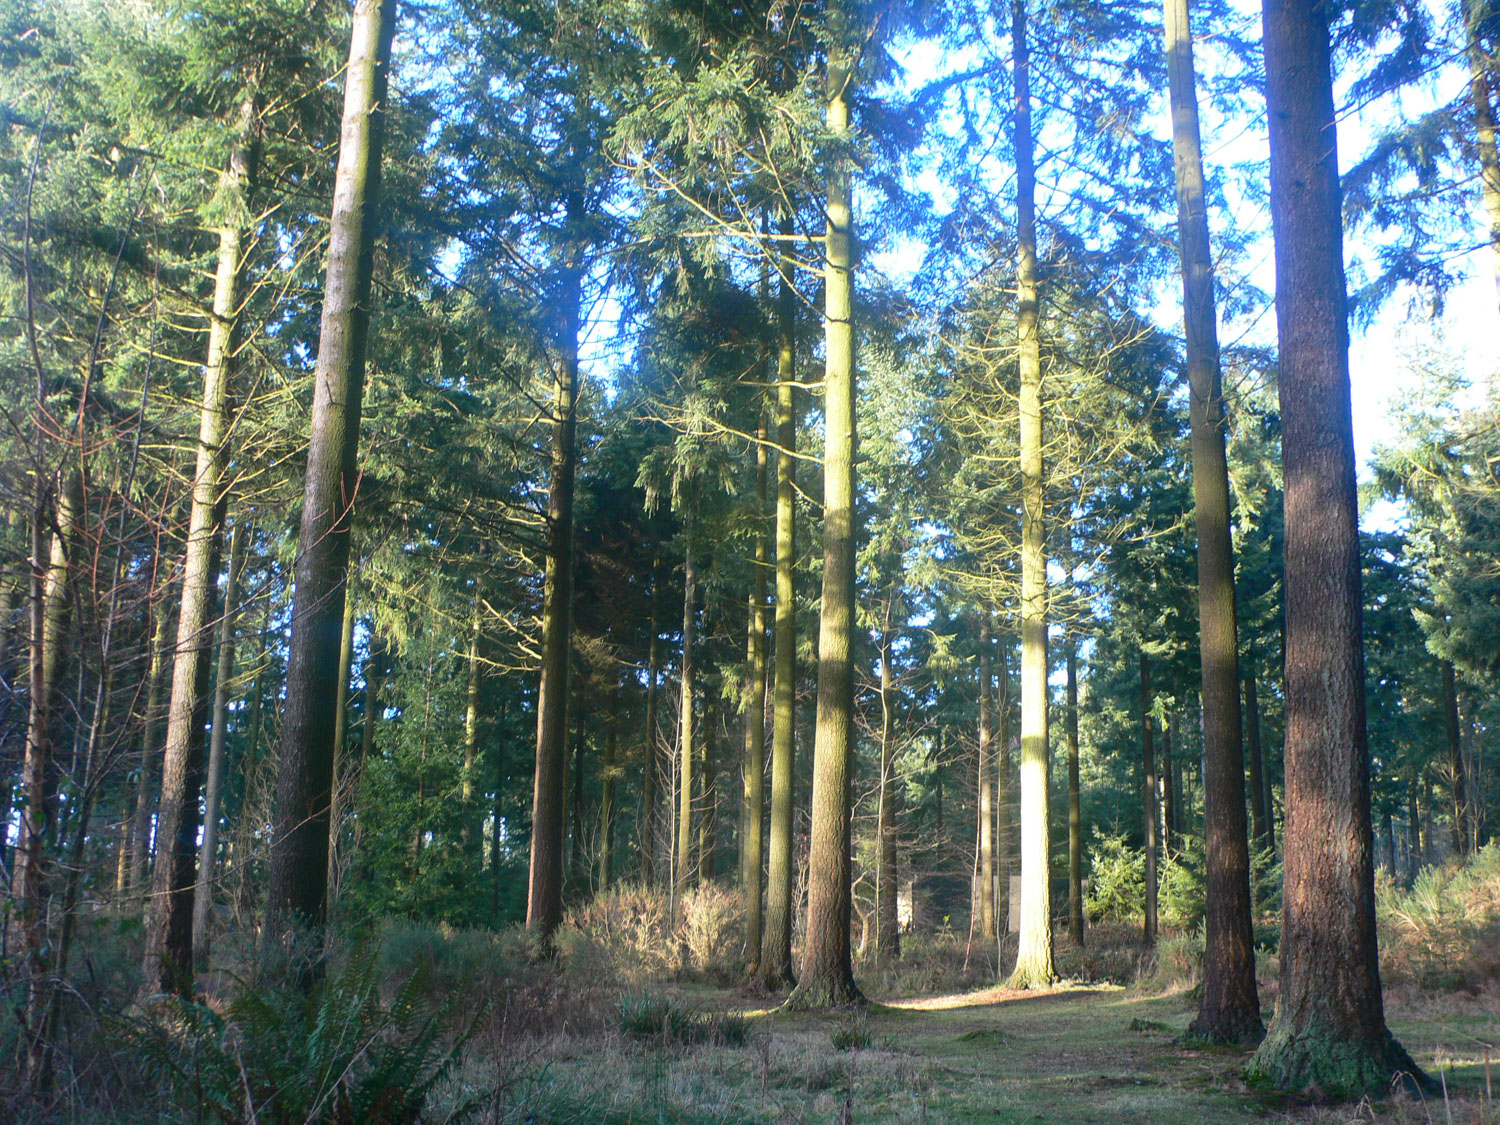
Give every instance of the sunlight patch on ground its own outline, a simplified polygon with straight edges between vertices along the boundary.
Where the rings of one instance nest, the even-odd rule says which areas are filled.
[[[975,991],[909,999],[888,1001],[884,1006],[896,1009],[923,1011],[938,1011],[991,1006],[1012,1001],[1082,992],[1099,994],[1124,991],[1117,985],[1079,985],[1061,984],[1051,990],[1015,990],[999,986]]]

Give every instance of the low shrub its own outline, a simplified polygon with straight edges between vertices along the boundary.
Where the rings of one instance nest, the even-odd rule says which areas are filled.
[[[745,916],[743,899],[739,892],[710,881],[686,892],[681,903],[678,937],[687,954],[690,968],[697,974],[720,983],[736,980],[742,975]]]
[[[635,987],[674,976],[683,969],[680,946],[673,936],[670,901],[664,894],[636,885],[619,885],[571,908],[553,938],[562,971],[573,983]]]
[[[1204,851],[1201,839],[1194,836],[1183,836],[1181,848],[1166,853],[1161,870],[1158,891],[1159,919],[1162,926],[1173,929],[1194,930],[1203,923],[1206,906],[1206,888],[1204,876]]]
[[[631,1038],[684,1045],[703,1044],[722,1046],[741,1046],[748,1037],[748,1022],[740,1013],[695,1013],[674,997],[642,992],[625,995],[617,1002],[616,1009],[618,1029]]]
[[[1420,987],[1447,990],[1481,987],[1500,979],[1500,844],[1489,844],[1463,865],[1435,866],[1421,869],[1409,889],[1401,889],[1384,871],[1377,877],[1376,898],[1383,978],[1414,983]]]
[[[1143,916],[1145,899],[1145,858],[1143,850],[1130,847],[1125,833],[1109,834],[1094,826],[1093,841],[1089,849],[1090,885],[1084,908],[1092,922],[1130,923],[1140,921]]]
[[[869,1031],[866,1017],[862,1013],[845,1018],[830,1033],[831,1043],[835,1050],[842,1052],[871,1049],[873,1041]]]

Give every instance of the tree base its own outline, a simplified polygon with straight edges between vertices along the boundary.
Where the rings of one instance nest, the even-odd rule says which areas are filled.
[[[839,977],[815,977],[810,979],[805,979],[794,988],[783,1005],[785,1011],[805,1011],[866,1005],[867,1001],[851,978]]]
[[[1386,1029],[1376,1044],[1338,1036],[1323,1028],[1290,1029],[1274,1024],[1245,1069],[1246,1080],[1283,1090],[1310,1092],[1317,1100],[1352,1101],[1367,1095],[1382,1097],[1401,1084],[1426,1089],[1432,1082]]]
[[[1205,1019],[1201,1013],[1181,1037],[1180,1042],[1185,1047],[1255,1046],[1261,1043],[1265,1036],[1265,1027],[1258,1016],[1239,1018],[1222,1016],[1213,1020]]]
[[[1007,989],[1021,991],[1050,989],[1057,983],[1058,977],[1049,957],[1041,963],[1019,960],[1011,975],[1006,979],[1003,986]]]

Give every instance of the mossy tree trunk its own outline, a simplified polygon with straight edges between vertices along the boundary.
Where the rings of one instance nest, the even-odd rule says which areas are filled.
[[[1421,1074],[1384,1024],[1374,902],[1369,763],[1365,712],[1361,582],[1348,360],[1348,335],[1330,37],[1326,8],[1312,0],[1264,0],[1263,13],[1271,151],[1271,206],[1275,244],[1284,489],[1285,689],[1285,763],[1284,898],[1280,990],[1275,1018],[1248,1068],[1251,1074],[1284,1089],[1318,1088],[1325,1095],[1354,1098],[1387,1091],[1395,1073]]]

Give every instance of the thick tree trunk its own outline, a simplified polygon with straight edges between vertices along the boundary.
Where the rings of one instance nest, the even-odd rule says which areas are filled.
[[[1080,755],[1078,728],[1078,697],[1076,640],[1070,635],[1068,639],[1066,660],[1068,788],[1069,828],[1069,926],[1074,942],[1082,948],[1085,939],[1082,884],[1083,841],[1081,808]]]
[[[12,887],[26,967],[24,1066],[29,1089],[43,1093],[51,1085],[51,1046],[46,1037],[46,1014],[50,1007],[53,952],[47,908],[47,886],[56,867],[47,853],[56,830],[58,769],[56,761],[58,725],[65,702],[60,691],[70,613],[69,566],[76,549],[83,504],[81,476],[71,472],[57,500],[54,523],[48,488],[38,465],[31,537],[31,570],[29,615],[28,722],[22,780],[25,799],[15,852]]]
[[[795,600],[796,537],[795,532],[796,481],[794,456],[796,441],[795,298],[789,278],[783,273],[777,301],[778,363],[775,414],[778,451],[777,463],[775,603],[773,625],[775,647],[772,717],[771,807],[769,821],[766,909],[758,981],[769,992],[793,986],[791,947],[794,884],[793,807],[795,772],[796,607]],[[790,214],[781,221],[781,233],[788,236],[794,230]]]
[[[767,687],[767,617],[766,612],[768,552],[764,525],[768,487],[768,457],[766,426],[761,422],[756,453],[757,486],[755,559],[750,600],[747,651],[748,698],[746,705],[745,755],[743,766],[743,798],[740,833],[742,855],[740,877],[746,908],[745,960],[752,975],[760,962],[763,921],[765,726]]]
[[[220,562],[231,391],[239,350],[239,318],[246,249],[241,217],[237,214],[219,230],[219,250],[201,402],[198,439],[167,720],[152,896],[141,997],[172,991],[191,993],[200,791],[204,772],[204,728],[212,702],[208,696],[214,628],[213,614]],[[245,98],[240,108],[239,138],[221,177],[221,188],[242,202],[251,191],[255,175],[256,147],[254,141],[256,103],[253,95]]]
[[[1379,973],[1374,900],[1360,570],[1335,115],[1327,12],[1314,0],[1264,0],[1263,11],[1271,153],[1271,205],[1275,245],[1284,482],[1285,698],[1285,770],[1284,901],[1280,991],[1275,1018],[1249,1070],[1281,1089],[1316,1087],[1326,1095],[1355,1098],[1388,1090],[1394,1073],[1421,1074],[1385,1026]]]
[[[988,614],[984,613],[981,619],[979,645],[977,798],[978,880],[975,905],[978,931],[983,937],[982,948],[988,950],[997,939],[996,916],[996,872],[994,839],[996,824],[994,802],[996,773],[993,733],[991,651],[991,638]]]
[[[327,911],[327,862],[333,762],[334,716],[328,703],[336,694],[352,517],[358,485],[356,462],[370,312],[376,226],[373,213],[378,194],[390,58],[397,0],[357,0],[354,12],[332,215],[292,616],[264,934],[268,952],[302,926],[321,930]]]
[[[210,947],[209,925],[214,893],[227,739],[229,693],[233,681],[235,651],[234,624],[238,608],[238,591],[245,560],[246,536],[244,522],[236,522],[231,539],[230,564],[226,579],[224,602],[219,624],[217,672],[212,708],[208,769],[205,790],[202,842],[199,851],[198,889],[195,897],[192,924],[192,944],[195,966],[204,970],[208,966]]]
[[[574,507],[576,466],[576,405],[579,371],[577,347],[581,315],[582,277],[576,262],[569,265],[560,301],[563,323],[558,342],[561,355],[556,359],[543,609],[541,670],[537,709],[537,730],[527,915],[527,927],[547,944],[562,918],[565,817],[564,807],[571,642],[571,605],[573,593]],[[569,225],[582,221],[582,202],[568,201]]]
[[[1148,946],[1155,942],[1158,934],[1158,858],[1156,791],[1156,774],[1154,740],[1153,702],[1149,663],[1143,651],[1139,657],[1139,678],[1143,779],[1143,828],[1145,871],[1145,901],[1143,937]]]
[[[1049,773],[1047,656],[1047,586],[1045,544],[1045,490],[1041,402],[1042,376],[1038,330],[1039,310],[1034,161],[1026,0],[1012,0],[1013,78],[1015,102],[1015,142],[1018,213],[1018,328],[1020,467],[1022,477],[1021,616],[1021,724],[1020,827],[1021,897],[1017,964],[1009,982],[1012,988],[1047,988],[1055,981],[1050,889],[1050,832],[1047,784]]]
[[[1466,773],[1460,734],[1459,713],[1454,666],[1444,659],[1441,663],[1441,679],[1444,702],[1447,761],[1446,771],[1451,801],[1450,839],[1454,856],[1459,857],[1467,855],[1470,836],[1467,822],[1468,812],[1466,796]]]
[[[657,715],[657,700],[659,669],[659,606],[660,572],[659,560],[653,560],[648,643],[646,699],[643,746],[643,769],[639,832],[639,876],[644,887],[651,888],[655,882],[657,800],[659,787]]]
[[[695,746],[696,669],[694,648],[696,637],[696,562],[694,554],[694,501],[690,500],[684,507],[684,590],[679,713],[678,764],[678,805],[676,845],[674,864],[673,915],[679,917],[682,896],[691,885],[695,869],[692,859],[694,818],[695,760],[698,752]]]
[[[853,765],[855,509],[856,400],[852,306],[854,296],[850,175],[846,158],[840,153],[828,169],[825,244],[825,350],[824,563],[818,651],[819,663],[810,836],[808,917],[802,973],[787,1005],[804,1009],[845,1004],[862,999],[853,981],[851,940],[851,794]],[[829,10],[831,33],[825,90],[827,131],[835,138],[846,139],[850,133],[850,88],[855,78],[844,9],[837,0]]]
[[[895,713],[896,697],[893,684],[891,650],[893,636],[890,626],[890,607],[888,603],[886,627],[882,635],[880,658],[880,696],[881,706],[879,802],[877,816],[876,958],[885,964],[899,957],[900,942],[897,900],[898,880],[897,839],[895,821],[896,792],[894,762],[895,752]]]
[[[1188,0],[1164,0],[1164,38],[1170,89],[1180,258],[1183,281],[1197,549],[1201,687],[1205,763],[1206,957],[1199,1009],[1189,1033],[1221,1044],[1257,1042],[1264,1032],[1256,989],[1245,809],[1244,761],[1239,700],[1238,650],[1228,470],[1225,449],[1225,406],[1222,391],[1214,287]],[[1170,742],[1165,771],[1170,795]]]

